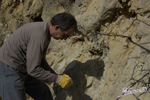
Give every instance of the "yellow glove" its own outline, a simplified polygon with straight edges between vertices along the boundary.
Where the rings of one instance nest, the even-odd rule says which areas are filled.
[[[59,85],[63,88],[67,88],[71,86],[72,84],[73,86],[73,81],[72,80],[68,75],[64,74],[63,75],[59,75],[57,79],[56,83],[58,83],[58,85]]]

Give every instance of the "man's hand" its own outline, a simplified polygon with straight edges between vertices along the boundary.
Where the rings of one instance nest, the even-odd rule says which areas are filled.
[[[73,81],[72,80],[68,75],[64,74],[62,75],[58,75],[57,78],[56,83],[62,87],[63,88],[67,88],[71,86],[72,84],[73,86]]]

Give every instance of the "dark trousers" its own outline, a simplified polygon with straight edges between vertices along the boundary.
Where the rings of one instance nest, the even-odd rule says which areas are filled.
[[[5,64],[1,62],[0,63],[0,95],[2,98],[2,100],[26,100],[26,96],[25,95],[26,93],[30,95],[34,100],[53,100],[52,97],[51,93],[47,85],[36,79],[30,76],[19,72],[12,68],[12,67]]]

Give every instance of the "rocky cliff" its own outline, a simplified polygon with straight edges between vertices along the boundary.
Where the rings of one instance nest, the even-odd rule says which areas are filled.
[[[49,46],[47,53],[47,59],[50,65],[54,70],[60,74],[65,73],[69,74],[72,78],[74,82],[74,85],[68,89],[62,89],[59,87],[49,88],[53,91],[54,90],[53,94],[54,100],[149,100],[150,96],[150,39],[150,0],[0,0],[0,40],[0,45],[3,44],[4,40],[14,31],[20,26],[25,23],[36,21],[49,21],[52,16],[57,13],[66,11],[74,15],[77,20],[78,24],[78,31],[77,35],[65,41],[52,40]]]

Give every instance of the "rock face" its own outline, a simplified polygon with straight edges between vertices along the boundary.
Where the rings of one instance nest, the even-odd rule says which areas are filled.
[[[74,81],[74,85],[67,89],[62,89],[58,86],[54,86],[54,88],[50,88],[53,94],[54,100],[149,100],[150,96],[149,92],[150,84],[150,44],[150,1],[148,0],[52,0],[1,0],[0,3],[1,7],[0,14],[0,45],[3,43],[5,38],[6,38],[21,25],[33,21],[49,21],[52,16],[57,13],[67,11],[74,15],[77,20],[78,24],[79,33],[75,36],[65,41],[54,40],[52,39],[47,52],[47,58],[48,62],[53,69],[59,74],[64,73],[69,74]]]

